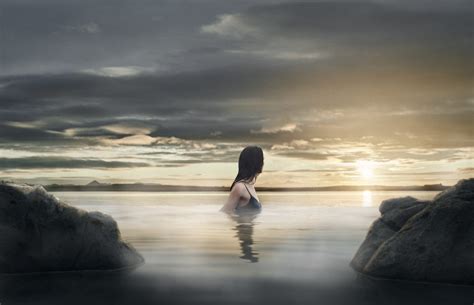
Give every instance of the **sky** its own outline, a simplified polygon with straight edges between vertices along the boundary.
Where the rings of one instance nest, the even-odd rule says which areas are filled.
[[[0,179],[31,183],[68,183],[83,184],[95,179],[102,182],[229,186],[236,175],[239,152],[247,145],[259,145],[264,151],[265,165],[256,186],[296,187],[339,185],[418,185],[440,183],[451,185],[460,179],[474,176],[474,39],[474,9],[471,1],[386,0],[372,1],[290,1],[154,0],[0,0]]]

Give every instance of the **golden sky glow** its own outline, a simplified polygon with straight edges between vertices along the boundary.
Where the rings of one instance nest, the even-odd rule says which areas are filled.
[[[150,3],[145,7],[130,0],[113,7],[101,0],[93,4],[74,0],[37,5],[35,1],[7,1],[0,3],[3,14],[0,23],[3,34],[0,46],[0,179],[39,183],[132,182],[190,185],[230,185],[236,174],[238,154],[246,145],[260,145],[265,152],[265,166],[258,185],[287,187],[341,185],[416,185],[439,183],[449,185],[474,174],[474,83],[472,30],[474,17],[471,6],[464,0],[441,1],[428,5],[423,1],[391,1],[351,2],[329,1],[288,2],[261,0],[257,6],[238,1],[191,1],[183,3]]]

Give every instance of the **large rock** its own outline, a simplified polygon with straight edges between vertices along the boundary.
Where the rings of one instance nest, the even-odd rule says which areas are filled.
[[[103,270],[127,268],[140,265],[144,261],[142,257],[133,247],[122,240],[117,224],[113,218],[99,212],[88,212],[67,205],[45,191],[43,187],[4,183],[0,183],[0,273],[13,273],[86,270]]]
[[[474,178],[459,181],[456,185],[440,193],[431,201],[420,201],[411,197],[396,198],[384,201],[380,206],[381,217],[373,223],[365,239],[351,262],[351,266],[356,270],[362,273],[377,277],[408,280],[436,282],[444,282],[464,284],[474,284]]]

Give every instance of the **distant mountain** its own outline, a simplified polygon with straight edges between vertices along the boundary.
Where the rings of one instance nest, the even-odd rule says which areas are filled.
[[[440,183],[438,184],[426,184],[422,187],[426,190],[438,190],[448,188],[444,186]]]
[[[229,192],[229,186],[201,186],[179,185],[147,184],[139,183],[117,184],[101,183],[95,180],[85,185],[77,185],[69,184],[63,185],[57,184],[47,185],[43,186],[49,191],[126,191],[161,192],[200,191],[218,191]],[[449,187],[441,184],[430,184],[432,185],[396,186],[372,185],[347,185],[316,187],[256,187],[257,191],[279,192],[298,191],[363,191],[367,190],[374,191],[442,191]]]
[[[90,182],[86,185],[89,186],[97,186],[102,185],[101,183],[96,180],[94,180]]]

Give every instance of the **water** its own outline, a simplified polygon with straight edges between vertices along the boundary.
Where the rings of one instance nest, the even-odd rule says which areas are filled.
[[[474,300],[472,288],[455,286],[396,283],[377,283],[359,278],[349,266],[349,262],[364,238],[370,225],[379,216],[378,205],[384,199],[409,195],[421,199],[432,199],[437,192],[314,192],[258,193],[264,209],[261,214],[252,216],[230,217],[218,211],[228,194],[215,192],[158,193],[154,192],[55,192],[56,196],[76,207],[90,211],[97,210],[113,216],[118,222],[123,238],[132,243],[145,258],[146,264],[128,275],[79,276],[75,275],[49,276],[36,276],[5,281],[0,299],[2,304],[128,304],[314,304],[441,304],[448,302],[452,304],[471,304]]]

